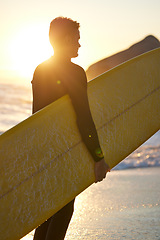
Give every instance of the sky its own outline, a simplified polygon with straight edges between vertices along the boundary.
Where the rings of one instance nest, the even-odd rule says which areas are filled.
[[[0,82],[5,82],[10,81],[14,83],[18,82],[30,84],[35,67],[42,62],[51,56],[53,52],[48,39],[49,24],[55,17],[62,16],[72,18],[80,23],[81,40],[80,41],[81,47],[79,51],[79,57],[73,61],[80,65],[86,70],[88,66],[97,61],[129,47],[136,42],[141,40],[148,35],[152,34],[160,40],[160,0],[82,0],[78,1],[74,0],[60,0],[56,1],[50,0],[5,0],[0,0],[0,7],[1,11],[0,18]]]

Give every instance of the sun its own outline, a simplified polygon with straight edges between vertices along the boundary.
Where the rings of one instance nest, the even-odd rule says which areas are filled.
[[[23,77],[27,78],[32,76],[35,68],[38,64],[49,58],[53,53],[53,50],[49,42],[49,39],[48,34],[49,28],[48,24],[40,23],[36,24],[31,24],[22,28],[15,34],[11,40],[10,46],[10,50],[9,48],[12,64],[12,68],[17,71],[17,73]]]
[[[9,46],[9,53],[11,61],[11,70],[14,70],[15,74],[16,72],[19,78],[23,80],[28,80],[27,81],[32,79],[34,71],[38,64],[39,64],[44,61],[50,57],[54,54],[53,49],[49,41],[49,23],[47,22],[41,22],[37,23],[28,23],[27,25],[23,26],[17,30],[11,38]],[[86,48],[82,47],[82,48],[79,49],[79,55],[77,58],[73,58],[72,61],[77,64],[80,65],[85,68],[88,64],[87,60],[88,60],[86,53],[87,54]],[[83,46],[83,42],[82,45]]]

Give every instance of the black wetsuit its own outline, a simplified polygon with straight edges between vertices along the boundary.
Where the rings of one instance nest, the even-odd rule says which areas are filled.
[[[82,139],[92,156],[94,161],[98,161],[103,158],[96,130],[91,114],[88,101],[87,92],[87,80],[86,75],[83,69],[79,66],[70,62],[65,61],[55,62],[53,57],[38,66],[35,71],[32,82],[33,94],[33,113],[41,109],[51,103],[55,101],[59,98],[67,94],[69,95],[77,117],[77,123]],[[47,221],[38,228],[35,233],[34,240],[40,240],[45,239],[46,235],[51,238],[59,240],[64,238],[69,223],[72,216],[73,210],[74,200],[73,200]]]

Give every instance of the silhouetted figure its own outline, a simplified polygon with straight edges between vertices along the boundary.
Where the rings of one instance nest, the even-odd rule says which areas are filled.
[[[102,151],[99,142],[97,133],[91,114],[88,101],[87,90],[87,80],[85,72],[81,67],[71,62],[71,58],[74,58],[78,56],[78,50],[80,46],[79,41],[80,37],[79,28],[79,23],[70,19],[60,17],[53,20],[50,25],[49,38],[54,50],[54,55],[48,60],[39,65],[35,70],[32,82],[33,94],[33,113],[41,109],[66,94],[68,94],[70,98],[77,117],[77,124],[82,138],[95,163],[95,182],[102,181],[106,176],[106,174],[109,170],[109,166],[105,163]],[[73,213],[74,199],[44,223],[36,229],[34,240],[59,240],[64,239],[69,223]]]

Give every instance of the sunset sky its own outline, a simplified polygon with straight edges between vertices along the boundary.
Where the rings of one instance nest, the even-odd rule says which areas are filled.
[[[25,81],[30,83],[34,69],[40,63],[52,55],[52,49],[49,43],[48,36],[48,32],[50,21],[57,16],[69,17],[80,22],[81,40],[80,42],[82,46],[79,52],[79,56],[75,62],[86,69],[89,65],[101,59],[127,48],[134,43],[141,40],[148,35],[151,34],[160,39],[160,0],[80,0],[82,1],[70,0],[67,1],[63,0],[55,1],[47,0],[43,1],[33,0],[23,1],[25,0],[7,0],[3,1],[1,0],[0,5],[1,12],[0,17],[0,82],[20,80],[21,82]]]

